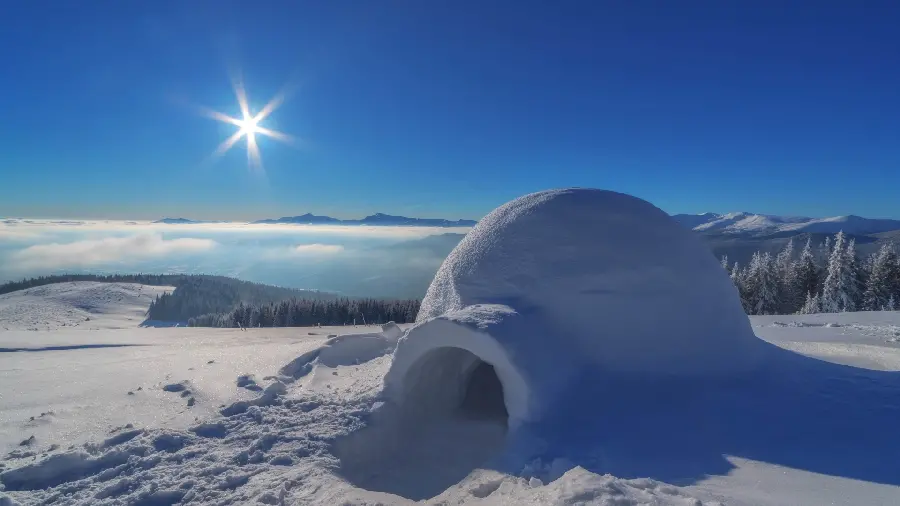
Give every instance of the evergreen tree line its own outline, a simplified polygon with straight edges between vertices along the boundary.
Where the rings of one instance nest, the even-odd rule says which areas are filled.
[[[227,327],[231,328],[282,327],[306,327],[320,325],[374,324],[382,324],[392,321],[396,323],[409,323],[414,322],[420,307],[420,300],[406,300],[356,299],[342,298],[331,300],[317,300],[301,298],[294,298],[283,301],[257,305],[241,303],[230,312],[206,314],[188,319],[188,325],[194,327]]]
[[[82,281],[134,283],[156,286],[172,286],[176,288],[172,293],[159,296],[151,304],[147,314],[148,319],[161,321],[186,322],[192,317],[213,313],[224,313],[232,310],[242,302],[246,304],[261,305],[296,298],[303,298],[313,300],[332,300],[338,298],[336,294],[307,290],[294,289],[249,282],[223,276],[175,274],[116,274],[108,275],[86,274],[62,274],[25,279],[0,285],[0,294],[55,283]]]
[[[832,241],[830,237],[814,249],[809,238],[799,254],[795,250],[793,238],[776,256],[756,251],[747,267],[735,263],[730,266],[726,256],[722,258],[722,265],[729,271],[732,280],[739,292],[745,312],[752,315],[781,314],[807,314],[861,311],[896,310],[900,305],[900,260],[893,244],[885,244],[876,252],[863,260],[856,255],[855,239],[849,239],[840,231]]]
[[[330,300],[338,298],[335,294],[305,290],[292,289],[254,283],[227,278],[196,276],[181,280],[173,292],[159,295],[150,305],[147,314],[149,320],[176,322],[185,322],[191,318],[212,313],[223,313],[235,309],[239,304],[260,305],[278,302],[300,296],[312,300]]]

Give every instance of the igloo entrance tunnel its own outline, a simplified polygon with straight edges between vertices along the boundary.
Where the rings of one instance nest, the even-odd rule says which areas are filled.
[[[704,243],[650,203],[624,194],[594,189],[566,189],[541,192],[518,198],[494,210],[474,227],[442,264],[428,290],[415,326],[400,339],[385,381],[385,394],[407,413],[420,417],[438,417],[452,412],[478,416],[508,417],[509,428],[540,419],[560,398],[569,398],[590,373],[695,376],[730,374],[755,368],[765,347],[753,333],[730,279]]]

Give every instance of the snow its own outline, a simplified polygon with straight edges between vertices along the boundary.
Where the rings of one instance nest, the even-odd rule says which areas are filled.
[[[126,283],[79,282],[58,283],[35,287],[0,295],[0,330],[48,330],[66,327],[76,327],[86,329],[102,329],[135,327],[144,321],[151,301],[159,294],[170,292],[175,288]]]
[[[697,504],[675,487],[651,480],[623,480],[558,463],[532,465],[525,475],[510,475],[472,465],[473,442],[483,458],[502,450],[503,439],[489,438],[485,447],[477,444],[486,431],[468,430],[477,425],[451,424],[418,434],[403,434],[404,441],[419,441],[410,452],[377,453],[377,464],[369,467],[378,481],[367,490],[355,485],[365,482],[351,462],[354,448],[378,446],[366,433],[369,418],[378,413],[381,380],[390,363],[389,353],[402,326],[292,329],[256,329],[245,331],[226,329],[161,328],[88,331],[65,329],[53,331],[0,333],[0,343],[26,335],[38,341],[46,337],[60,343],[127,341],[145,346],[10,353],[0,365],[3,384],[24,387],[4,394],[0,406],[3,419],[3,460],[0,466],[0,504],[110,505],[115,504],[412,504],[412,497],[471,504],[545,504],[550,499],[563,504]],[[181,393],[189,389],[198,402],[189,409]],[[245,389],[252,384],[266,385],[261,393]],[[124,390],[144,384],[132,397]],[[31,420],[38,407],[47,411]],[[60,383],[59,376],[78,380]]]
[[[872,234],[900,230],[900,220],[865,218],[851,215],[820,218],[798,217],[756,214],[744,212],[735,212],[724,214],[705,213],[698,215],[679,214],[673,217],[681,224],[696,231],[714,231],[729,234],[774,234],[787,232],[798,233],[824,233],[833,234],[842,230],[849,234]]]
[[[568,189],[540,192],[513,200],[484,217],[451,253],[440,268],[423,301],[418,323],[478,304],[505,305],[542,331],[513,335],[492,335],[504,346],[518,349],[516,355],[566,351],[571,364],[586,361],[606,370],[663,374],[699,374],[752,369],[761,352],[730,279],[703,243],[651,203],[623,194],[595,189]],[[597,332],[597,322],[603,322],[603,330]]]
[[[486,418],[463,422],[449,418],[422,425],[404,426],[383,394],[383,379],[392,365],[391,349],[409,326],[257,329],[150,328],[0,332],[0,347],[73,346],[62,350],[0,353],[0,456],[0,504],[116,505],[121,504],[313,504],[332,505],[411,504],[420,499],[430,504],[688,505],[707,504],[752,505],[897,504],[900,488],[893,466],[899,451],[891,427],[897,411],[897,382],[882,372],[844,367],[858,347],[880,351],[884,370],[900,370],[900,313],[851,313],[823,315],[752,317],[755,333],[785,350],[769,357],[774,364],[747,376],[715,381],[684,377],[637,386],[627,377],[612,377],[585,401],[597,409],[586,425],[571,423],[579,449],[568,447],[566,437],[527,441],[539,431],[526,424],[513,439],[502,425]],[[472,333],[490,330],[489,312],[457,315]],[[79,348],[84,344],[129,344],[142,346]],[[197,401],[190,409],[181,394],[188,389]],[[434,327],[460,325],[444,318],[434,321]],[[806,359],[790,350],[825,358],[828,362]],[[831,346],[847,352],[830,353]]]
[[[696,239],[647,202],[611,192],[568,190],[531,195],[500,208],[478,224],[437,273],[416,325],[271,329],[147,328],[126,316],[141,309],[113,285],[83,290],[98,316],[108,328],[59,326],[55,310],[33,310],[25,321],[16,310],[3,314],[0,346],[0,505],[395,505],[743,505],[900,504],[899,441],[894,435],[900,404],[900,312],[852,313],[745,318],[726,274]],[[78,307],[78,297],[60,298],[65,287],[50,285],[42,296],[13,292],[7,300],[29,300],[34,308]],[[666,256],[652,250],[664,243]]]
[[[428,290],[414,328],[400,340],[391,371],[386,378],[386,393],[394,403],[413,407],[419,411],[457,405],[467,390],[468,377],[480,361],[491,364],[502,386],[509,427],[514,429],[526,422],[540,420],[545,412],[558,409],[559,393],[577,391],[593,381],[589,375],[604,372],[655,375],[686,375],[733,374],[754,369],[767,347],[754,336],[729,277],[699,239],[651,204],[627,195],[602,190],[570,189],[533,193],[503,205],[481,220],[444,261]],[[659,244],[666,244],[666,254],[660,255]]]

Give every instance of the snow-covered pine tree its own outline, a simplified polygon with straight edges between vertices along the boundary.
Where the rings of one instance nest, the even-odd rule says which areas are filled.
[[[820,247],[820,255],[823,260],[827,261],[830,257],[832,252],[831,241],[831,236],[826,236],[823,242]]]
[[[799,310],[799,314],[815,314],[820,312],[820,300],[818,294],[814,295],[810,292],[807,292],[806,298],[804,304]]]
[[[761,254],[757,251],[753,256],[746,277],[745,283],[747,287],[750,314],[762,315],[769,314],[777,314],[779,309],[778,290],[778,278],[774,260],[768,252]]]
[[[871,269],[863,297],[863,309],[877,311],[887,307],[889,300],[893,297],[897,274],[897,256],[892,246],[885,244],[873,256]]]
[[[884,309],[888,311],[895,311],[897,307],[895,301],[893,294],[892,293]]]
[[[776,257],[776,265],[780,271],[785,271],[789,270],[794,254],[794,242],[792,237],[782,250]]]
[[[852,278],[848,264],[847,248],[845,236],[841,230],[835,237],[835,241],[829,261],[821,299],[821,308],[822,312],[830,313],[846,311],[852,311],[853,303],[850,295],[853,289],[851,285],[857,281]]]
[[[791,278],[793,285],[792,293],[794,294],[793,304],[796,312],[803,307],[810,295],[818,293],[819,285],[820,271],[811,247],[811,240],[809,237],[798,259],[792,266],[793,271]]]
[[[720,262],[724,270],[725,269],[730,275],[730,267],[727,254],[721,257],[721,262]]]
[[[778,290],[777,297],[779,303],[778,314],[788,314],[796,312],[793,280],[794,268],[793,270],[794,244],[792,237],[775,259],[776,278]]]
[[[865,283],[864,274],[861,267],[859,259],[856,254],[855,242],[855,238],[851,238],[848,243],[845,252],[845,263],[847,270],[847,286],[846,290],[847,298],[842,309],[847,312],[858,311],[862,303],[862,294],[864,290]]]
[[[737,290],[745,313],[749,314],[750,309],[748,297],[748,293],[746,283],[746,276],[744,270],[740,266],[738,262],[735,262],[731,271],[731,280]]]

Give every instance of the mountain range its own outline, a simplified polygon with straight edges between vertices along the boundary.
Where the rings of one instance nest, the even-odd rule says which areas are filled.
[[[745,212],[734,212],[724,214],[712,213],[671,215],[677,222],[700,235],[717,257],[728,256],[731,261],[747,262],[755,251],[767,251],[774,254],[793,238],[797,243],[804,243],[808,238],[815,245],[821,244],[826,237],[841,231],[856,240],[858,253],[866,255],[876,250],[881,244],[900,241],[900,220],[866,218],[853,215],[819,218],[770,215]],[[473,220],[458,220],[415,218],[377,213],[361,219],[345,220],[307,213],[302,215],[254,221],[253,224],[289,224],[391,226],[473,227],[477,222]],[[464,234],[446,234],[426,246],[446,256]],[[179,224],[205,223],[183,218],[164,218],[154,223]]]
[[[708,213],[694,215],[688,214],[678,214],[671,217],[684,226],[698,232],[710,234],[739,235],[757,237],[777,236],[786,237],[806,233],[834,234],[840,231],[853,235],[868,235],[900,230],[900,220],[863,218],[859,216],[852,215],[823,218],[791,217],[758,214],[742,212],[724,214]]]
[[[441,227],[470,227],[476,224],[476,220],[450,220],[438,218],[415,218],[377,213],[361,219],[342,220],[327,216],[319,216],[308,213],[300,216],[286,217],[275,219],[256,220],[253,224],[325,224],[348,225],[393,226],[418,226]]]
[[[815,248],[823,243],[827,237],[842,231],[850,238],[855,240],[857,253],[861,256],[868,256],[886,243],[900,243],[900,220],[865,218],[853,215],[822,218],[790,217],[742,212],[724,214],[710,213],[696,214],[679,214],[671,216],[679,223],[697,233],[718,259],[726,255],[730,262],[747,263],[756,251],[777,254],[789,241],[794,240],[795,247],[802,247],[808,239]]]
[[[343,220],[327,216],[315,215],[308,213],[303,215],[253,221],[251,224],[312,224],[351,225],[384,226],[415,226],[438,227],[472,227],[478,222],[473,220],[450,220],[438,218],[414,218],[378,213],[359,219]],[[152,223],[173,224],[186,224],[207,223],[209,222],[196,221],[183,218],[163,218]]]

